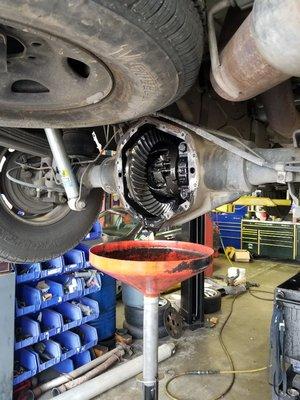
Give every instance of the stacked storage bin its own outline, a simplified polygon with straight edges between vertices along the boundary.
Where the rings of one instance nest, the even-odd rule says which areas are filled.
[[[69,251],[64,256],[42,263],[23,264],[15,265],[16,273],[16,315],[15,358],[14,386],[44,370],[53,366],[60,372],[69,372],[74,368],[82,365],[91,360],[89,349],[97,344],[98,339],[96,328],[87,324],[99,317],[99,307],[98,302],[86,296],[101,291],[101,274],[91,269],[86,257],[87,253],[79,247]],[[93,280],[88,282],[90,273]],[[45,287],[46,293],[42,293]]]
[[[93,300],[96,301],[99,307],[100,312],[99,317],[95,319],[91,322],[91,326],[95,327],[97,331],[98,339],[100,342],[111,338],[114,336],[116,329],[116,280],[110,276],[102,274],[102,290],[94,293],[88,296]]]
[[[107,340],[113,337],[115,333],[116,329],[116,280],[108,275],[101,273],[101,277],[102,287],[101,291],[95,292],[89,295],[88,297],[93,300],[97,302],[99,307],[99,317],[93,320],[90,325],[97,329],[98,339],[99,342]],[[95,242],[87,240],[79,244],[78,248],[82,249],[85,253],[87,258],[89,253],[89,248],[93,246]]]

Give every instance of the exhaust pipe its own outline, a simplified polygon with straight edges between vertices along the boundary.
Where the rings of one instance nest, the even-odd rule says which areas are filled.
[[[255,0],[252,11],[225,47],[219,57],[214,26],[214,15],[221,10],[234,4],[234,0],[223,0],[211,9],[208,14],[209,42],[212,67],[211,74],[211,82],[216,92],[222,97],[230,101],[243,101],[254,97],[268,90],[293,76],[300,76],[300,0]]]

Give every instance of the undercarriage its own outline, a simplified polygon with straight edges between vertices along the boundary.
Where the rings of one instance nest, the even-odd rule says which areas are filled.
[[[0,97],[1,193],[0,216],[0,257],[5,260],[22,262],[48,259],[64,252],[80,241],[98,216],[103,192],[117,195],[128,212],[138,217],[146,229],[156,231],[168,226],[180,225],[259,188],[283,188],[288,190],[295,205],[295,214],[299,212],[300,153],[299,82],[300,9],[298,0],[247,1],[239,0],[210,1],[165,0],[163,5],[154,0],[152,12],[137,2],[80,2],[64,1],[55,7],[47,1],[28,1],[18,8],[18,1],[1,1],[0,50]],[[180,18],[179,27],[174,23]]]

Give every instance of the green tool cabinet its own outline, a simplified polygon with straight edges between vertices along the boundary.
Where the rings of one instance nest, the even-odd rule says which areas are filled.
[[[241,238],[242,244],[242,249],[247,249],[253,254],[274,258],[296,260],[300,261],[300,224],[294,224],[291,222],[277,222],[267,221],[263,222],[254,220],[247,220],[243,219],[242,222]]]

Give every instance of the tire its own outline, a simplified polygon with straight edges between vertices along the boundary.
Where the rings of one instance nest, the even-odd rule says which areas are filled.
[[[220,292],[213,289],[209,289],[209,297],[207,294],[207,288],[206,291],[204,298],[204,313],[207,314],[211,314],[217,312],[221,309],[221,294]]]
[[[75,247],[86,235],[90,230],[100,211],[102,191],[98,189],[91,191],[87,199],[87,206],[85,210],[80,212],[69,211],[67,215],[55,223],[41,226],[30,225],[20,219],[15,219],[0,203],[0,259],[9,262],[20,263],[45,261],[62,255],[68,250]]]
[[[125,306],[124,309],[125,319],[128,324],[137,327],[142,328],[143,326],[143,321],[144,309],[135,307]],[[169,301],[164,299],[163,298],[163,303],[164,304],[159,307],[158,318],[158,325],[159,327],[164,326],[164,316],[165,312],[171,305]]]
[[[93,96],[87,96],[76,106],[67,101],[61,101],[42,107],[42,100],[46,97],[51,100],[62,88],[57,84],[58,80],[61,86],[65,84],[61,74],[65,72],[66,66],[58,73],[53,73],[56,90],[40,85],[38,101],[33,104],[32,88],[26,89],[22,106],[17,107],[13,96],[11,104],[1,106],[1,101],[6,102],[7,97],[1,95],[0,108],[1,125],[26,128],[67,128],[96,126],[130,120],[164,108],[180,97],[190,88],[197,77],[201,62],[203,47],[203,29],[201,20],[192,0],[63,0],[59,1],[39,0],[27,0],[23,2],[16,0],[1,0],[1,25],[14,30],[14,35],[22,44],[22,35],[34,35],[49,41],[52,46],[61,41],[64,45],[78,49],[88,57],[94,58],[87,67],[100,64],[111,83],[103,95],[101,88],[100,74],[96,74],[97,80],[93,88],[99,87]],[[35,44],[29,41],[27,50],[33,52],[35,60],[25,60],[37,66],[36,71],[41,74],[40,64],[45,68],[50,64],[45,62],[46,54],[41,43],[37,43],[40,49],[31,47]],[[62,92],[62,96],[69,96],[74,87],[70,85]],[[84,70],[79,78],[92,79]],[[72,62],[73,71],[78,72],[78,67]],[[17,88],[18,93],[24,89]],[[65,56],[60,52],[59,57]]]
[[[127,329],[134,339],[142,339],[143,337],[143,329],[144,328],[135,326],[128,324],[125,320],[123,324],[124,329]],[[161,338],[168,336],[168,333],[165,327],[164,326],[160,326],[158,329],[158,337]]]

